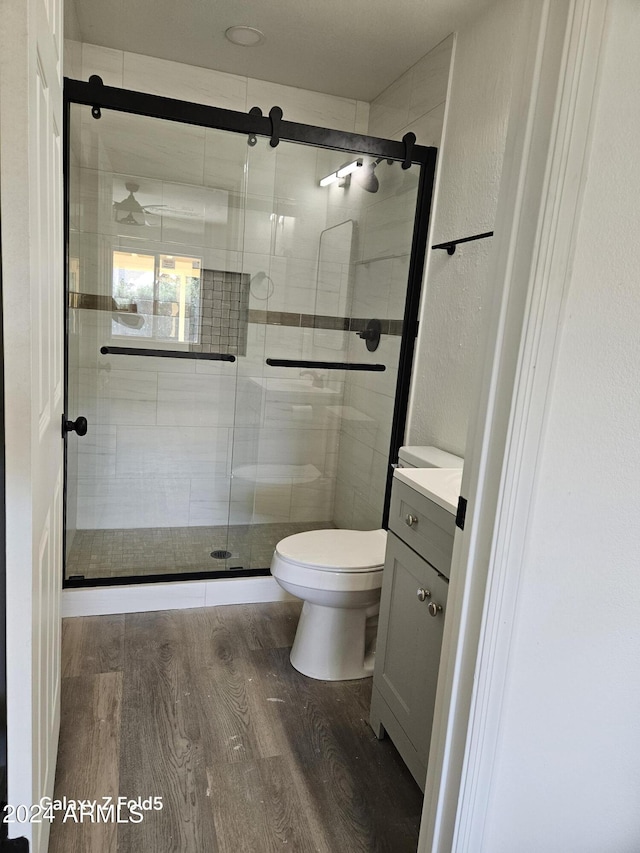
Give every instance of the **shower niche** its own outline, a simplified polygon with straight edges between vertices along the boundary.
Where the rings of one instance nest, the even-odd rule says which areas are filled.
[[[308,127],[282,120],[276,146],[268,118],[176,102],[103,87],[93,82],[65,81],[67,242],[66,415],[87,417],[87,435],[66,435],[66,586],[267,574],[275,544],[285,535],[329,526],[369,529],[385,525],[390,456],[402,441],[435,157],[435,149]],[[377,180],[322,181],[355,157]],[[361,338],[368,321],[380,319],[380,347],[370,352]]]

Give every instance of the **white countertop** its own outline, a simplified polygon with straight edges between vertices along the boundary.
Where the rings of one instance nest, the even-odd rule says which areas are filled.
[[[455,515],[457,510],[462,478],[462,469],[458,468],[397,468],[394,472],[394,477],[403,482],[437,504]]]

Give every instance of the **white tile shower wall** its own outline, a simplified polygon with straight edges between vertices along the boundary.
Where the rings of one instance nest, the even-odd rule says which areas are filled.
[[[341,416],[339,455],[333,519],[339,526],[363,529],[378,527],[381,521],[389,459],[391,416],[394,408],[400,338],[384,336],[376,353],[368,353],[357,337],[350,336],[349,357],[359,361],[378,361],[392,367],[384,373],[351,373],[345,380],[344,409]],[[410,169],[403,172],[398,165],[382,162],[375,170],[380,182],[378,193],[359,199],[360,204],[366,204],[359,244],[359,262],[357,266],[351,311],[355,317],[403,319],[415,203],[415,176]],[[409,130],[416,134],[418,143],[438,147],[441,137],[453,42],[452,35],[431,51],[371,103],[368,132],[373,135],[400,139]]]
[[[122,84],[124,88],[233,110],[245,110],[247,86],[247,79],[239,76],[152,57],[125,52],[121,57],[122,69]]]
[[[389,450],[391,422],[394,407],[400,340],[399,336],[383,335],[378,350],[370,353],[357,335],[350,335],[348,360],[369,363],[381,363],[388,366],[385,372],[355,372],[348,374],[345,383],[344,405],[336,415],[339,426],[339,448],[333,521],[340,527],[359,529],[372,529],[380,526],[383,511]]]
[[[79,508],[78,529],[92,529],[187,526],[189,522],[189,503],[190,481],[188,477],[159,478],[134,476],[119,478],[80,478],[78,484],[78,502]]]
[[[273,355],[309,352],[312,329],[254,326],[254,376],[249,375],[252,359],[244,360],[244,374],[236,377],[233,364],[99,355],[98,320],[111,317],[105,312],[75,311],[88,319],[87,330],[94,338],[83,335],[89,367],[79,368],[80,408],[86,413],[91,425],[85,443],[80,446],[78,492],[78,527],[91,528],[224,524],[230,516],[234,523],[298,520],[331,520],[338,432],[330,413],[331,404],[342,401],[343,383],[334,379],[326,387],[314,389],[311,378],[291,379],[291,371],[274,371],[274,378],[264,379],[264,339],[271,338]],[[255,466],[249,483],[235,470],[248,465]],[[232,442],[233,424],[242,424]],[[132,492],[132,479],[139,484]]]
[[[307,147],[282,144],[277,153],[261,138],[257,146],[249,151],[246,211],[236,204],[234,214],[245,213],[240,228],[235,215],[223,235],[209,234],[204,243],[220,248],[262,254],[272,259],[277,277],[298,260],[308,261],[307,270],[294,269],[290,276],[296,286],[276,289],[269,305],[260,305],[260,293],[254,301],[256,309],[314,311],[317,235],[326,223],[326,194],[317,186],[317,152]],[[83,122],[85,166],[109,168],[121,174],[131,172],[147,177],[138,194],[141,202],[172,206],[170,179],[179,182],[198,182],[203,129],[162,124],[161,143],[153,131],[157,120],[106,113],[99,126],[87,116]],[[164,92],[168,84],[174,96],[197,100],[207,90],[207,102],[244,109],[245,105],[236,98],[229,104],[229,76],[147,57],[124,54],[119,62],[117,52],[90,45],[83,45],[83,77],[95,72],[109,74],[110,82],[149,91]],[[323,124],[341,129],[362,130],[367,104],[276,85],[271,94],[292,111],[290,118],[316,122],[324,112]],[[243,191],[245,148],[231,135],[205,131],[205,184],[225,185],[230,192]],[[170,219],[165,225],[163,216],[160,238],[187,242],[181,222],[182,235],[173,235]],[[267,97],[271,84],[245,81],[256,96]],[[175,157],[186,144],[186,156]],[[192,234],[189,241],[200,244],[196,234]],[[267,265],[262,271],[276,279]],[[121,64],[124,70],[122,80],[117,75]],[[212,191],[203,190],[203,198]],[[131,238],[139,236],[131,229]],[[184,196],[185,186],[178,187]],[[153,177],[163,180],[154,184]],[[223,160],[227,168],[219,168]]]
[[[453,36],[449,36],[427,54],[378,96],[370,105],[369,127],[368,132],[372,134],[400,139],[409,129],[416,133],[418,143],[426,145],[437,145],[440,138],[441,124],[436,139],[426,138],[418,132],[427,116],[434,110],[442,109],[446,98],[453,42]]]
[[[259,106],[266,115],[274,104],[281,107],[287,120],[366,134],[369,117],[369,106],[366,102],[353,100],[188,65],[84,43],[81,47],[82,63],[80,70],[77,63],[78,42],[65,41],[65,58],[69,67],[86,79],[92,74],[100,74],[105,84],[246,112],[254,106]]]
[[[64,43],[64,55],[63,59],[64,65],[64,76],[73,79],[82,79],[82,43],[73,39],[67,38]]]

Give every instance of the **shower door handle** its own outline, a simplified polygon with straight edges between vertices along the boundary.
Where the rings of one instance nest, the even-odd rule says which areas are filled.
[[[62,419],[62,432],[63,438],[68,432],[75,431],[79,437],[87,434],[88,423],[86,418],[82,416],[78,417],[75,421],[67,420],[63,414]]]

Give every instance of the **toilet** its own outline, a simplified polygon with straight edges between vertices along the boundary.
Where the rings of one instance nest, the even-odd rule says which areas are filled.
[[[303,674],[316,679],[332,681],[364,678],[373,675],[374,648],[387,534],[384,530],[359,531],[355,530],[327,529],[303,532],[285,538],[277,544],[271,566],[271,573],[281,587],[304,602],[290,657],[292,665]]]
[[[303,532],[285,538],[277,544],[271,564],[271,573],[281,587],[304,602],[290,656],[291,664],[302,674],[318,679],[332,681],[364,678],[373,675],[375,643],[387,535],[385,530],[368,530],[325,529]],[[400,467],[418,467],[461,468],[464,460],[435,447],[400,447],[398,462]]]

